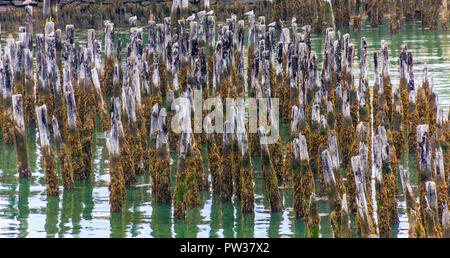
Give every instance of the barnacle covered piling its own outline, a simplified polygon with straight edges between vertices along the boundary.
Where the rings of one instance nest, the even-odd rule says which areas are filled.
[[[18,173],[20,177],[31,177],[31,170],[29,162],[28,152],[27,147],[27,137],[25,129],[24,113],[23,102],[23,98],[21,94],[12,96],[12,102],[14,122],[14,144],[17,155]]]
[[[59,184],[56,165],[56,161],[50,144],[50,130],[48,124],[47,113],[47,109],[45,105],[36,108],[36,113],[39,130],[40,136],[40,142],[42,150],[45,169],[45,181],[47,186],[46,189],[47,196],[59,196]]]
[[[120,159],[120,146],[119,139],[122,138],[119,134],[123,134],[123,128],[121,128],[121,121],[116,118],[118,118],[117,114],[112,115],[111,123],[111,127],[110,131],[106,132],[106,145],[108,149],[109,156],[110,162],[109,166],[110,172],[109,196],[110,208],[111,213],[115,213],[122,212],[122,203],[126,196],[125,186],[124,173]]]
[[[272,213],[281,212],[283,209],[283,205],[278,187],[278,183],[274,169],[270,157],[270,153],[268,149],[267,136],[264,127],[261,126],[258,130],[260,140],[261,150],[261,162],[262,170],[264,174],[264,178],[266,183],[266,189],[269,195],[270,204]]]
[[[54,115],[52,118],[52,125],[54,136],[57,151],[56,152],[58,157],[58,161],[59,161],[62,180],[63,186],[65,190],[70,190],[74,189],[74,185],[72,165],[69,159],[66,148],[65,144],[62,137],[57,118]]]

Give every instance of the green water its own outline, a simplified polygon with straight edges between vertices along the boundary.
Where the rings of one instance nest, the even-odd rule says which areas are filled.
[[[292,190],[286,189],[280,191],[286,209],[281,213],[271,214],[268,197],[258,159],[253,159],[255,195],[255,215],[242,215],[239,202],[223,203],[209,192],[201,192],[201,207],[188,210],[185,221],[175,221],[172,217],[173,211],[171,205],[157,205],[150,189],[150,179],[148,175],[139,177],[137,185],[127,189],[127,199],[123,202],[123,213],[111,215],[109,211],[109,194],[108,187],[109,179],[108,158],[103,132],[95,131],[93,150],[93,175],[89,180],[77,183],[75,191],[63,191],[62,186],[59,198],[46,198],[42,157],[36,129],[27,129],[30,161],[33,176],[29,179],[19,179],[16,166],[17,160],[14,147],[5,145],[0,140],[0,237],[307,237],[306,226],[304,222],[294,219],[292,207]],[[417,86],[422,80],[423,63],[428,63],[429,76],[434,78],[434,87],[439,96],[441,106],[447,112],[450,105],[450,35],[446,32],[421,30],[420,24],[403,25],[399,34],[391,35],[387,26],[376,28],[364,27],[361,32],[351,34],[350,42],[359,48],[362,35],[367,38],[369,57],[369,80],[373,82],[373,70],[372,53],[380,48],[380,40],[388,40],[390,49],[390,72],[392,82],[396,88],[399,80],[398,59],[400,44],[407,43],[414,56],[415,80]],[[407,237],[408,224],[402,192],[400,187],[398,199],[400,223],[393,228],[391,237]],[[329,224],[329,206],[324,200],[319,202],[319,211],[321,219],[320,237],[331,237],[331,230]],[[417,180],[414,157],[405,155],[403,161],[404,167],[409,168],[413,185]],[[322,61],[322,35],[312,34],[312,47]],[[76,43],[85,43],[87,31],[76,31]],[[126,29],[119,29],[115,37],[124,37],[124,47],[128,41]],[[359,49],[355,61],[355,79],[359,74]],[[281,125],[281,136],[287,135],[287,125]],[[172,154],[174,173],[176,166],[177,154]],[[175,176],[173,172],[172,182],[174,186]],[[352,217],[352,226],[354,229],[354,217]],[[101,36],[100,30],[96,36]]]

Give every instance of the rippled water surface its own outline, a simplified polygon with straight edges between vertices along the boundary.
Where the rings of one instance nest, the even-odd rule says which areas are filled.
[[[138,177],[138,186],[127,189],[127,199],[123,205],[123,213],[110,215],[108,186],[109,180],[108,158],[103,132],[95,131],[93,150],[93,177],[85,182],[78,182],[74,191],[64,191],[61,186],[60,198],[46,197],[45,191],[44,172],[42,165],[37,129],[27,129],[30,161],[33,175],[31,179],[19,179],[16,166],[16,155],[13,145],[7,146],[0,140],[0,237],[307,237],[306,224],[294,218],[292,207],[292,191],[288,189],[280,190],[286,208],[282,213],[270,214],[269,202],[258,159],[253,160],[255,186],[255,215],[241,215],[240,202],[223,203],[209,192],[201,192],[201,207],[188,210],[185,221],[175,221],[172,217],[172,207],[168,205],[157,205],[150,188],[150,176]],[[424,62],[428,64],[429,74],[434,80],[434,87],[439,96],[440,104],[447,114],[450,104],[450,34],[443,32],[422,30],[419,24],[403,25],[399,34],[390,35],[387,26],[376,28],[364,27],[361,32],[351,34],[350,42],[360,48],[360,37],[365,36],[367,40],[369,53],[369,78],[372,86],[373,72],[372,52],[380,49],[380,40],[387,40],[390,48],[390,72],[392,82],[396,88],[399,80],[398,61],[400,44],[407,43],[414,56],[414,70],[416,84],[422,82]],[[407,237],[408,223],[401,189],[399,185],[398,205],[400,220],[399,226],[392,229],[392,237]],[[329,222],[329,206],[324,200],[319,203],[321,221],[320,237],[331,237]],[[406,154],[403,160],[404,166],[410,170],[412,183],[417,182],[414,157]],[[323,35],[312,34],[313,50],[317,52],[320,61],[322,58]],[[87,31],[76,31],[77,43],[85,43]],[[355,78],[359,78],[359,49],[355,61]],[[116,32],[116,37],[127,37],[126,29]],[[174,161],[172,172],[176,170],[177,154],[171,154]],[[282,125],[281,135],[287,135],[287,125]],[[175,176],[173,172],[172,182],[174,186]],[[354,217],[352,217],[352,226],[354,229]],[[96,36],[101,36],[100,30]]]

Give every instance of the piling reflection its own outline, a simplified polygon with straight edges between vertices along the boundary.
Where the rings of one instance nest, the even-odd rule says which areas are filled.
[[[47,238],[54,238],[57,234],[59,230],[58,227],[59,202],[59,197],[47,197],[46,218],[45,229]]]
[[[30,183],[31,179],[29,178],[19,178],[19,193],[17,206],[18,208],[18,219],[20,223],[19,226],[19,237],[26,237],[28,234],[27,229],[28,231],[28,219],[30,212],[29,205],[30,187]]]
[[[73,212],[74,198],[74,190],[65,190],[63,193],[62,197],[62,201],[60,217],[59,224],[59,232],[58,236],[60,237],[64,237],[67,231],[68,232],[71,228],[69,222],[71,220]]]

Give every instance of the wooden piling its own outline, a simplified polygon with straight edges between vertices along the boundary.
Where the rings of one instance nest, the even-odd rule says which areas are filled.
[[[158,119],[159,128],[158,129],[158,135],[156,141],[156,177],[158,186],[156,188],[156,201],[159,203],[171,203],[171,171],[169,149],[168,141],[168,137],[167,116],[165,108],[161,108]]]
[[[270,158],[270,153],[268,149],[267,138],[264,127],[258,127],[258,134],[260,139],[261,151],[261,161],[262,171],[263,171],[266,184],[266,189],[269,195],[270,204],[272,213],[281,212],[283,209],[283,204],[280,196],[276,174],[273,168],[273,165]]]
[[[106,134],[106,144],[108,151],[110,162],[109,161],[110,177],[109,190],[110,194],[109,197],[110,209],[111,213],[118,213],[122,212],[122,203],[126,198],[124,174],[121,162],[120,161],[120,155],[121,153],[119,140],[120,136],[120,125],[119,127],[120,120],[116,120],[119,116],[116,114],[112,115],[111,124],[111,128]]]
[[[42,150],[44,162],[45,170],[45,181],[47,186],[46,189],[47,196],[59,196],[59,185],[55,158],[51,148],[50,141],[50,130],[48,125],[47,114],[47,110],[46,105],[42,105],[44,106],[36,107],[37,120],[38,124],[40,137],[40,143]]]
[[[27,146],[27,137],[25,129],[24,113],[23,102],[23,98],[21,94],[12,96],[12,105],[14,121],[14,144],[17,155],[17,160],[19,177],[31,177],[31,169],[29,164],[29,160]]]
[[[54,135],[55,143],[57,151],[56,152],[58,156],[58,160],[60,165],[61,176],[64,190],[74,190],[74,185],[72,165],[69,159],[64,141],[62,137],[57,118],[54,115],[52,118],[52,126]]]

